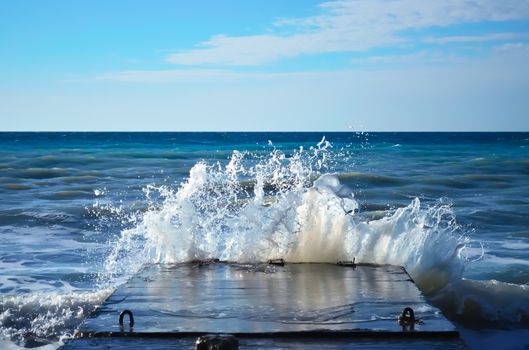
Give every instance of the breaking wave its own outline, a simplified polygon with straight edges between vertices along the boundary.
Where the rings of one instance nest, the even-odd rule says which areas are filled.
[[[111,251],[106,259],[97,290],[92,292],[44,293],[0,297],[0,338],[11,339],[26,346],[56,344],[60,335],[67,336],[80,324],[85,317],[108,297],[114,288],[140,269],[144,263],[173,263],[216,258],[223,260],[250,263],[281,257],[288,262],[334,262],[354,259],[358,262],[403,265],[424,294],[450,318],[466,325],[495,325],[521,327],[529,325],[529,290],[527,286],[490,281],[469,280],[462,277],[467,260],[464,251],[469,242],[464,229],[458,225],[452,207],[440,199],[435,205],[424,205],[417,197],[401,208],[372,212],[360,211],[370,205],[360,206],[353,193],[341,180],[386,183],[402,180],[386,177],[367,177],[358,173],[332,173],[333,153],[331,144],[323,139],[317,146],[287,154],[274,148],[267,156],[235,151],[227,164],[199,161],[191,168],[187,180],[176,186],[145,186],[144,191],[147,204],[133,214],[103,201],[95,203],[92,212],[100,213],[102,220],[117,219],[124,227],[120,235],[111,243]]]
[[[529,306],[528,289],[523,286],[490,281],[480,282],[462,278],[467,259],[464,250],[469,241],[463,229],[457,224],[455,215],[450,205],[440,201],[432,206],[424,206],[417,197],[407,206],[386,212],[381,217],[359,212],[359,204],[351,190],[340,182],[340,174],[324,173],[325,161],[329,159],[329,144],[322,140],[318,147],[306,151],[302,149],[289,156],[275,149],[267,158],[252,159],[251,155],[235,151],[227,165],[198,162],[190,171],[188,179],[176,188],[148,186],[145,190],[149,203],[148,210],[132,217],[133,225],[123,232],[107,262],[109,274],[125,275],[145,263],[174,263],[202,259],[217,259],[241,262],[259,262],[274,258],[282,258],[290,262],[333,262],[355,258],[357,262],[400,265],[405,267],[420,289],[451,318],[466,323],[488,324],[498,322],[517,326],[528,324]]]
[[[100,289],[102,290],[91,292],[49,293],[39,293],[11,296],[0,296],[0,339],[9,339],[26,347],[31,347],[47,345],[51,348],[55,348],[61,344],[61,338],[65,338],[73,335],[73,330],[112,293],[112,289]],[[14,343],[10,342],[1,343],[2,348],[7,347],[18,348]]]

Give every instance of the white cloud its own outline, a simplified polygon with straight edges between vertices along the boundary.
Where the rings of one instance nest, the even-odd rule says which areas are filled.
[[[270,81],[280,78],[297,78],[319,76],[329,72],[290,72],[282,73],[246,72],[224,69],[168,69],[166,70],[140,70],[118,71],[105,72],[94,76],[84,77],[72,77],[63,81],[68,82],[82,82],[86,83],[103,82],[130,83],[153,83],[151,84],[178,82],[221,82],[251,80]]]
[[[304,35],[285,37],[269,35],[257,35],[255,36],[237,37],[217,36],[202,44],[203,48],[190,51],[171,54],[167,59],[167,62],[185,65],[206,64],[235,65],[256,65],[272,61],[279,58],[290,57],[295,56],[301,52],[308,52],[312,50],[313,46],[308,37]]]
[[[460,74],[471,66],[483,71],[501,71],[500,67],[508,67],[515,70],[526,70],[529,60],[529,44],[518,42],[513,42],[495,46],[488,57],[463,56],[440,50],[423,50],[401,55],[376,55],[350,60],[353,65],[350,69],[318,71],[276,72],[242,71],[230,69],[187,69],[149,70],[138,70],[106,72],[95,76],[66,80],[70,82],[87,82],[146,83],[151,84],[200,82],[205,84],[235,82],[250,82],[248,83],[287,81],[294,79],[314,79],[319,82],[328,80],[333,81],[339,76],[358,73],[363,71],[372,72],[382,72],[394,69],[405,72],[418,69],[441,67],[456,71]],[[366,65],[372,68],[367,70],[363,69]]]
[[[449,50],[435,49],[425,49],[405,54],[393,55],[375,55],[353,59],[349,62],[360,67],[368,66],[372,68],[386,68],[395,67],[406,68],[434,65],[454,68],[463,67],[479,66],[484,69],[488,69],[493,66],[497,68],[506,65],[513,67],[511,68],[526,69],[529,65],[529,44],[524,42],[508,42],[493,46],[487,53],[487,55],[475,55],[476,52],[481,52],[480,48],[472,47],[466,47],[472,54],[461,54]]]
[[[181,69],[179,70],[135,70],[111,72],[103,73],[89,79],[79,79],[84,81],[99,81],[128,82],[161,83],[175,81],[180,81],[201,80],[215,78],[223,78],[232,76],[232,73],[226,70],[200,69],[188,70],[190,69]]]
[[[440,44],[463,43],[474,43],[492,41],[500,41],[513,39],[518,38],[529,38],[529,33],[519,33],[509,32],[507,33],[495,33],[483,35],[478,35],[468,36],[462,35],[458,36],[436,37],[431,37],[424,39],[424,42],[432,44]]]
[[[73,76],[63,80],[63,82],[70,83],[95,83],[100,82],[133,83],[160,84],[169,83],[185,83],[194,82],[210,84],[216,82],[224,83],[250,81],[255,82],[260,81],[264,82],[274,81],[278,79],[294,79],[315,77],[319,77],[332,73],[328,71],[313,72],[309,71],[289,72],[263,72],[251,71],[243,72],[235,70],[225,69],[184,69],[145,70],[111,71],[102,73],[92,76]]]
[[[517,42],[513,43],[506,43],[501,45],[497,47],[497,50],[500,51],[512,53],[525,53],[525,54],[529,53],[529,44],[525,43]]]
[[[298,33],[289,35],[273,34],[246,36],[228,36],[220,35],[198,45],[195,49],[173,53],[166,58],[167,62],[182,65],[258,65],[275,61],[280,59],[309,54],[341,52],[359,52],[378,47],[401,44],[411,40],[400,33],[409,30],[448,26],[460,23],[471,23],[483,21],[503,21],[529,18],[529,0],[449,0],[441,1],[407,0],[342,0],[321,3],[322,14],[317,16],[279,21],[275,23],[278,28],[288,26]]]
[[[471,59],[444,52],[432,50],[422,50],[408,54],[396,55],[385,55],[369,56],[365,58],[351,60],[351,63],[360,65],[371,64],[394,64],[398,65],[421,64],[459,64],[472,61]]]

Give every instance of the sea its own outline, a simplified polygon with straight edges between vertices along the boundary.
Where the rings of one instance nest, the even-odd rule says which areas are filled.
[[[249,263],[280,257],[289,262],[335,262],[341,260],[404,266],[430,303],[436,306],[455,324],[469,349],[529,349],[529,133],[403,132],[4,132],[0,133],[0,349],[36,348],[49,350],[58,348],[107,297],[146,263],[174,263],[210,258]]]

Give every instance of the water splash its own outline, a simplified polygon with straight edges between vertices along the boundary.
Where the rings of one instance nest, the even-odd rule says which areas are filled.
[[[112,289],[102,289],[94,292],[48,293],[37,293],[12,296],[0,296],[0,339],[10,339],[16,343],[22,344],[26,347],[31,347],[47,345],[54,349],[62,344],[61,338],[71,337],[74,329],[112,293]],[[11,346],[16,347],[10,341]]]
[[[145,192],[150,208],[132,219],[138,224],[123,232],[106,264],[111,273],[124,274],[118,266],[129,266],[132,271],[145,262],[171,263],[196,259],[217,258],[249,262],[265,259],[267,254],[285,255],[290,234],[298,225],[294,219],[295,203],[300,202],[313,177],[327,166],[330,144],[323,138],[318,145],[306,151],[302,147],[290,156],[274,148],[267,157],[245,158],[248,154],[235,151],[227,165],[198,162],[190,171],[189,178],[175,190],[166,186],[157,187],[147,186]],[[121,263],[120,258],[126,258],[137,248],[142,246],[142,254],[147,261]],[[153,198],[161,199],[161,203]],[[255,241],[260,247],[254,246]]]
[[[135,225],[124,231],[107,263],[109,271],[124,273],[117,266],[127,266],[133,270],[145,263],[170,263],[213,258],[242,262],[256,262],[278,257],[294,262],[334,262],[355,257],[358,261],[405,266],[426,293],[440,289],[454,276],[460,276],[463,269],[463,261],[459,254],[466,241],[459,232],[449,205],[441,204],[428,208],[422,208],[419,199],[378,220],[368,220],[356,214],[359,208],[352,191],[340,182],[337,174],[321,173],[332,160],[329,152],[330,144],[324,138],[317,146],[306,151],[302,148],[288,156],[274,147],[269,156],[256,159],[249,154],[235,151],[227,165],[198,162],[190,171],[189,178],[177,188],[147,186],[144,191],[149,202],[149,209],[134,218]],[[119,261],[131,256],[143,256],[143,261]],[[142,252],[132,254],[127,251]]]
[[[109,270],[126,276],[145,263],[174,263],[200,259],[218,258],[224,260],[253,263],[279,257],[291,262],[332,262],[354,259],[363,262],[404,266],[422,291],[448,314],[459,315],[465,314],[469,298],[469,283],[461,278],[467,261],[462,252],[469,241],[463,228],[458,225],[450,205],[441,199],[434,206],[424,206],[417,197],[408,205],[386,213],[382,218],[371,219],[364,213],[358,213],[359,205],[350,189],[341,183],[337,174],[325,173],[332,158],[329,152],[330,145],[323,140],[318,146],[307,151],[301,148],[289,156],[274,148],[267,157],[255,157],[251,154],[235,151],[227,165],[198,162],[190,171],[188,179],[177,188],[147,186],[144,191],[149,202],[149,209],[134,217],[134,224],[123,232],[106,264]],[[515,323],[526,318],[527,304],[520,301],[527,291],[512,292],[520,297],[500,319]],[[477,302],[485,304],[480,310],[494,309],[494,304],[479,287]],[[495,310],[478,314],[486,322],[498,317]]]

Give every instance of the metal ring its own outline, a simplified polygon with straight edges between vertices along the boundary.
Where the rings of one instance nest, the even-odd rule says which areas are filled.
[[[404,308],[402,314],[399,319],[399,323],[402,325],[414,325],[416,321],[413,309],[409,307],[405,307],[407,308]]]
[[[119,318],[119,325],[122,326],[123,326],[123,320],[125,315],[128,315],[129,317],[129,326],[132,328],[134,325],[134,318],[132,313],[130,310],[126,309],[121,312]]]

